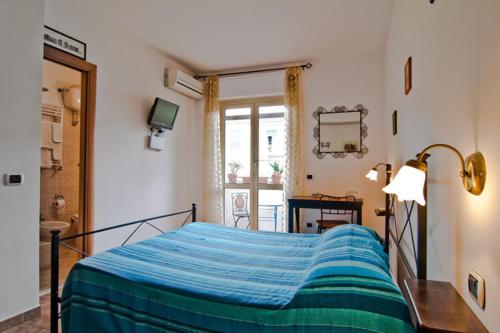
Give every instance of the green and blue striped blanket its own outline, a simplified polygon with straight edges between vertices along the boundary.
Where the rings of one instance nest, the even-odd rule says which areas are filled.
[[[193,223],[182,228],[145,241],[112,249],[82,260],[75,265],[65,283],[62,298],[62,328],[64,332],[243,332],[414,332],[406,303],[399,290],[390,277],[386,255],[376,234],[368,228],[354,225],[337,227],[321,235],[291,234],[250,231],[203,223]]]

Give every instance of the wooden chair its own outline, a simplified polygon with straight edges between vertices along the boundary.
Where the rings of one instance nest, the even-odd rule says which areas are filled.
[[[237,228],[238,226],[238,222],[243,218],[248,218],[248,223],[246,229],[248,229],[250,224],[250,215],[248,211],[248,193],[244,192],[236,192],[232,194],[232,215],[234,223],[234,227]]]
[[[321,218],[315,222],[318,224],[318,233],[322,233],[324,230],[332,228],[341,225],[354,223],[354,211],[345,209],[332,209],[324,208],[320,205]],[[340,196],[321,195],[320,200],[323,201],[349,201],[356,202],[356,197],[352,195]],[[328,215],[336,217],[328,220]],[[339,215],[348,217],[343,219],[338,217]]]

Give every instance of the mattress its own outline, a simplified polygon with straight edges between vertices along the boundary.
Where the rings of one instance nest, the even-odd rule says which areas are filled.
[[[385,332],[414,332],[407,304],[390,276],[387,257],[376,233],[366,227],[354,225],[339,226],[320,235],[275,233],[243,230],[205,223],[192,223],[180,229],[137,243],[115,248],[81,260],[72,268],[63,290],[61,307],[63,332]]]

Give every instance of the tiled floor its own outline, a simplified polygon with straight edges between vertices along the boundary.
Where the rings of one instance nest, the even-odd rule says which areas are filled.
[[[41,317],[29,321],[23,324],[9,329],[1,333],[48,333],[50,326],[50,295],[48,294],[40,297],[41,311]]]
[[[2,332],[3,333],[48,333],[50,329],[50,269],[40,271],[40,292],[46,295],[40,296],[41,313],[40,317],[26,322],[21,325],[14,327]],[[64,247],[60,247],[60,264],[59,280],[60,286],[62,286],[69,272],[78,259],[78,253]]]
[[[60,246],[59,277],[59,282],[62,286],[69,272],[78,259],[78,253],[74,251],[67,248]],[[40,292],[43,294],[50,290],[50,268],[40,271]]]

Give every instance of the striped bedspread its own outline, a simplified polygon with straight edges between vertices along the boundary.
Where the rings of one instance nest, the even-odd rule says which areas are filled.
[[[75,265],[65,283],[62,298],[62,332],[283,332],[414,332],[406,303],[399,290],[392,281],[388,270],[387,257],[375,233],[368,228],[354,225],[340,226],[320,235],[274,233],[250,231],[203,223],[193,223],[180,229],[141,242],[112,249],[82,260]]]

